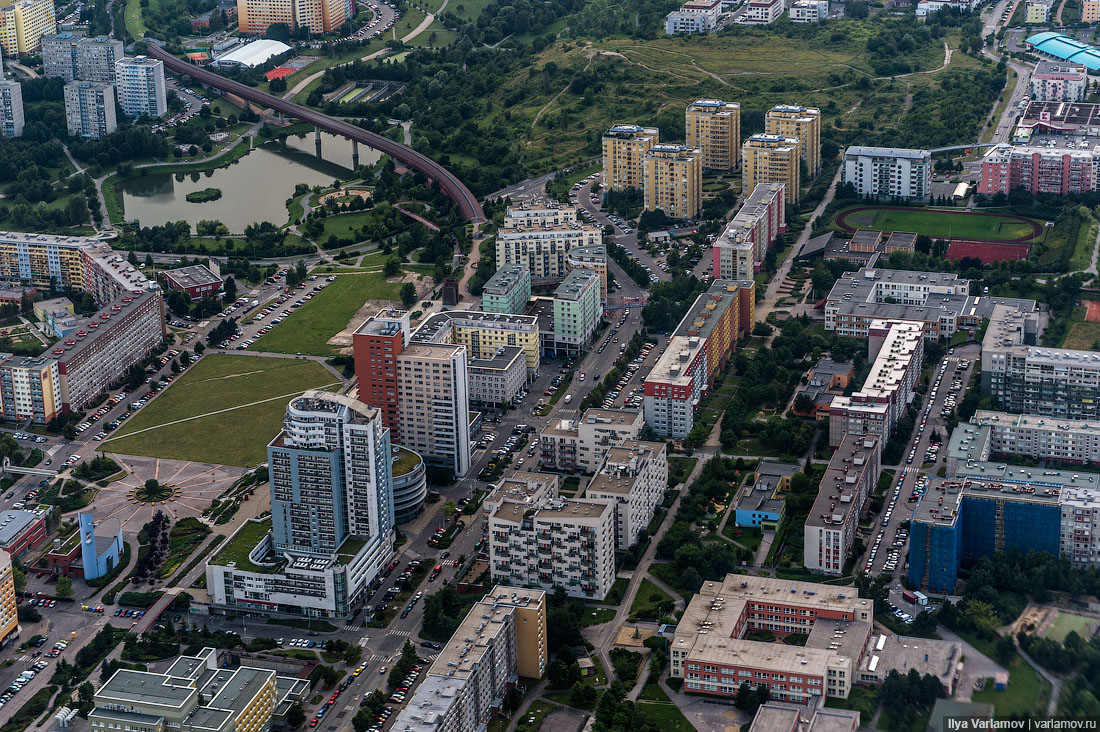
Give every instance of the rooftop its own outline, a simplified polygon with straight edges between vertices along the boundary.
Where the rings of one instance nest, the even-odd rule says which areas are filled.
[[[44,519],[31,511],[19,510],[7,510],[0,513],[0,547],[8,547],[33,524]]]
[[[869,486],[873,488],[878,475],[864,475],[868,471],[877,467],[880,447],[878,437],[846,434],[834,453],[819,485],[819,491],[805,524],[810,526],[823,527],[842,525],[851,511],[860,511],[862,499],[861,492]]]
[[[183,289],[204,285],[221,284],[223,280],[206,266],[200,264],[169,270],[164,273],[167,278]]]
[[[234,566],[242,570],[259,573],[273,573],[277,571],[277,566],[258,565],[252,562],[249,555],[271,531],[271,518],[260,520],[250,520],[245,522],[229,539],[209,563],[218,566]]]
[[[862,156],[886,158],[900,158],[926,160],[930,160],[931,154],[928,150],[884,147],[864,146],[849,146],[845,151],[845,156]]]
[[[120,320],[110,321],[115,316],[124,317],[127,310],[137,308],[152,299],[160,300],[161,296],[158,289],[153,290],[135,290],[118,298],[100,310],[98,316],[94,315],[86,319],[78,319],[77,330],[64,339],[57,341],[52,349],[44,355],[52,356],[61,362],[70,362],[79,354],[99,342]]]
[[[538,325],[537,318],[533,316],[501,313],[489,313],[478,311],[457,310],[433,314],[411,335],[411,342],[430,343],[441,343],[452,327],[475,327],[496,328],[517,331],[537,330]]]
[[[484,285],[483,293],[495,296],[506,296],[519,286],[525,279],[529,279],[529,270],[522,263],[502,266]]]
[[[238,47],[227,53],[217,57],[214,61],[219,64],[227,64],[243,66],[251,68],[262,65],[275,56],[286,53],[293,49],[289,46],[279,41],[268,39],[260,39]]]
[[[572,269],[553,293],[556,300],[567,300],[574,301],[579,300],[583,293],[590,287],[599,285],[599,274],[589,269]]]
[[[489,370],[507,370],[517,359],[521,359],[526,367],[526,356],[524,350],[518,346],[501,346],[490,358],[468,358],[468,369]]]
[[[423,459],[415,452],[403,447],[392,447],[392,475],[396,478],[404,475],[416,469],[419,465],[423,463]]]
[[[683,316],[673,335],[679,336],[709,338],[722,317],[738,298],[740,290],[755,288],[755,283],[751,280],[715,280],[704,294],[699,295]]]

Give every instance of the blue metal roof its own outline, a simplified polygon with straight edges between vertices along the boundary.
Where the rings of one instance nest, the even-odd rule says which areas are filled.
[[[1060,59],[1083,65],[1090,71],[1100,71],[1100,49],[1085,44],[1072,37],[1048,31],[1036,34],[1026,39],[1026,43],[1037,50]]]

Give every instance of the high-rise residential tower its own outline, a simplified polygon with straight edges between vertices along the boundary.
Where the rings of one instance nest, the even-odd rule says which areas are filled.
[[[140,117],[159,118],[167,112],[167,102],[163,61],[145,56],[123,57],[115,63],[116,84],[119,105],[128,117]]]
[[[702,168],[716,170],[734,170],[740,163],[740,104],[711,99],[699,99],[687,106],[685,116],[686,146],[690,148],[699,148],[702,152]]]
[[[808,178],[814,178],[821,169],[820,138],[820,110],[799,105],[777,105],[765,114],[765,132],[769,134],[799,139],[799,156],[805,162]]]

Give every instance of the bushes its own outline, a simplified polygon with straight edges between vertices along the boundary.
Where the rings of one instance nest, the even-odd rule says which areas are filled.
[[[40,715],[47,710],[49,701],[57,690],[57,686],[49,686],[39,690],[0,728],[0,732],[22,732]]]
[[[615,648],[610,651],[610,657],[615,674],[618,679],[624,682],[632,682],[636,680],[639,666],[643,656],[640,653],[620,648]]]
[[[118,604],[129,607],[148,608],[154,604],[162,597],[164,593],[160,591],[144,592],[131,591],[125,592],[118,598]]]
[[[121,467],[110,458],[101,456],[88,461],[83,462],[74,470],[74,475],[85,480],[93,482],[106,478],[120,471]]]

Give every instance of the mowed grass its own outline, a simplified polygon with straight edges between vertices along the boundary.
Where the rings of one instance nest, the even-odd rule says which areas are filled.
[[[1062,346],[1063,348],[1081,350],[1094,350],[1093,346],[1100,340],[1100,323],[1084,322],[1077,322],[1071,327]]]
[[[1003,240],[1032,237],[1033,232],[1029,224],[1011,216],[981,216],[921,209],[901,210],[884,210],[875,212],[872,226],[867,227],[889,232],[900,231],[927,235],[933,238],[950,238],[988,240],[994,239]],[[1043,222],[1036,222],[1041,230]]]
[[[288,400],[307,389],[327,386],[339,382],[336,377],[315,361],[279,358],[214,354],[206,356],[133,417],[113,438],[102,443],[102,449],[109,452],[250,467],[266,459],[266,444],[278,433]]]
[[[369,300],[398,300],[401,284],[388,282],[381,272],[338,275],[336,280],[294,312],[253,345],[249,350],[284,353],[299,353],[331,357],[337,349],[327,343],[331,338],[346,328],[352,317]]]
[[[1081,615],[1058,610],[1055,619],[1043,634],[1043,637],[1062,644],[1069,632],[1076,632],[1083,640],[1087,641],[1095,630],[1098,623],[1096,619]]]

